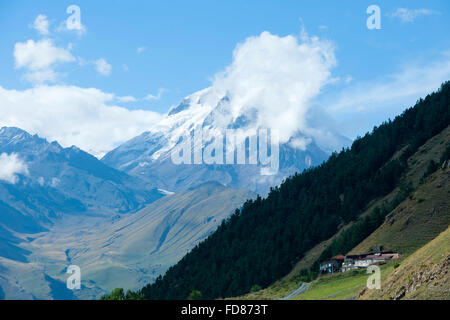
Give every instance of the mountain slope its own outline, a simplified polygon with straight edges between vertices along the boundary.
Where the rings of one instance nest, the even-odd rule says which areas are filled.
[[[249,165],[247,155],[247,165],[235,164],[219,164],[211,165],[201,161],[195,164],[174,164],[171,158],[173,151],[182,144],[187,137],[192,137],[192,148],[201,148],[205,151],[207,146],[212,146],[221,135],[225,150],[231,146],[226,145],[226,130],[235,130],[242,136],[252,136],[261,129],[267,129],[257,125],[258,113],[257,108],[244,112],[233,114],[233,106],[228,96],[220,96],[209,88],[193,94],[182,101],[180,105],[172,109],[162,121],[145,133],[127,142],[105,155],[102,161],[108,165],[136,176],[154,181],[162,188],[174,191],[183,191],[200,183],[215,180],[228,187],[252,190],[257,193],[266,194],[270,186],[279,184],[285,177],[312,165],[317,165],[324,161],[328,155],[320,148],[316,144],[312,138],[299,132],[289,139],[281,140],[279,156],[279,169],[277,173],[272,175],[261,175],[261,169],[267,167],[260,162],[256,164]],[[202,130],[202,140],[194,140],[194,134],[198,130]],[[337,140],[341,140],[342,145],[349,143],[343,137],[335,134]],[[261,152],[261,144],[256,147]],[[246,153],[250,153],[248,145]]]
[[[3,189],[2,200],[21,211],[31,210],[35,207],[45,214],[47,218],[55,215],[57,211],[64,212],[105,211],[111,213],[129,212],[137,209],[161,196],[157,190],[152,188],[149,184],[107,166],[91,155],[75,147],[63,148],[56,142],[50,143],[36,135],[32,136],[23,130],[16,128],[2,127],[0,131],[0,154],[16,155],[27,168],[27,174],[21,174],[18,183],[0,182]],[[27,198],[33,199],[35,197],[39,199],[31,201]],[[15,201],[10,197],[16,197]],[[26,193],[27,197],[21,195]]]
[[[406,260],[402,261],[400,265],[386,280],[381,282],[381,290],[363,291],[358,299],[407,299],[430,300],[450,300],[450,228],[449,228],[434,239],[411,255]]]
[[[409,255],[433,239],[450,225],[450,202],[449,198],[450,190],[450,170],[439,170],[430,176],[430,180],[420,187],[387,216],[384,223],[375,231],[361,243],[349,252],[349,254],[354,254],[362,252],[368,252],[372,246],[380,245],[405,255]]]
[[[423,183],[392,211],[387,216],[384,223],[376,230],[349,252],[341,252],[345,254],[359,254],[369,252],[373,246],[383,246],[387,249],[400,253],[403,260],[434,239],[450,225],[450,201],[448,195],[450,191],[450,169],[443,170],[439,169],[427,178],[427,182]],[[365,285],[367,278],[365,273],[354,274],[349,272],[343,275],[339,274],[321,276],[312,283],[309,291],[296,298],[300,299],[324,298],[335,299],[355,298]],[[246,299],[279,299],[298,286],[299,282],[304,281],[304,277],[299,276],[301,270],[311,268],[325,248],[318,245],[315,250],[322,249],[320,253],[313,254],[307,253],[302,260],[306,259],[309,261],[299,261],[300,267],[295,266],[289,275],[280,280],[263,290],[240,297]],[[394,270],[395,260],[382,268],[382,281],[386,279]],[[443,146],[436,141],[430,145],[428,141],[412,158],[423,159],[424,154],[420,153],[423,147]],[[450,249],[450,243],[442,243],[442,248]],[[342,233],[338,232],[332,239],[336,239]],[[445,133],[450,133],[450,128],[446,128]],[[408,172],[414,175],[414,168]],[[423,156],[417,158],[418,154]]]
[[[359,220],[371,214],[376,207],[381,207],[385,204],[392,203],[398,194],[401,193],[401,186],[407,185],[411,187],[412,191],[419,188],[417,192],[429,194],[426,198],[428,202],[420,203],[420,207],[429,209],[437,212],[440,219],[446,216],[446,209],[449,203],[445,201],[446,198],[445,189],[433,188],[427,188],[428,184],[422,185],[419,183],[427,170],[427,165],[432,161],[437,163],[441,162],[442,153],[445,146],[450,140],[450,127],[448,127],[440,133],[430,139],[424,144],[407,160],[408,166],[401,180],[400,185],[387,195],[371,202],[360,216]],[[415,210],[408,213],[418,216],[412,221],[419,221],[424,219],[434,227],[431,229],[420,223],[414,223],[409,226],[425,227],[429,230],[418,231],[419,234],[430,235],[424,242],[414,245],[414,242],[406,242],[402,248],[396,246],[392,247],[403,253],[414,251],[441,232],[446,225],[445,222],[441,227],[439,218],[435,222],[431,220],[432,215],[423,210],[416,210],[417,201],[407,198],[391,211],[387,216],[388,217],[395,212],[402,211],[407,206]],[[305,254],[284,279],[289,280],[298,275],[301,270],[306,270],[310,269],[328,247],[346,230],[353,226],[356,221],[353,221],[348,224],[341,227],[337,233],[330,238],[318,244]],[[356,248],[351,247],[350,253],[366,252],[375,245],[385,245],[385,247],[390,248],[392,243],[388,241],[370,241],[378,230],[366,238],[360,243],[355,244]],[[445,177],[438,174],[440,180]],[[414,233],[409,233],[414,240]],[[407,204],[408,201],[412,202],[412,206]],[[404,235],[401,231],[397,236]],[[386,230],[390,230],[389,224]],[[344,250],[338,253],[346,253]],[[405,227],[401,230],[407,230]],[[428,178],[428,182],[432,178]],[[433,208],[429,208],[430,204]]]
[[[78,265],[82,269],[83,288],[74,292],[79,299],[95,299],[119,285],[127,288],[136,289],[151,281],[164,272],[187,252],[216,229],[218,224],[246,200],[255,196],[251,192],[226,188],[216,182],[209,182],[188,191],[167,196],[152,203],[134,214],[110,217],[66,215],[48,231],[33,235],[33,240],[18,244],[19,248],[28,252],[27,263],[0,258],[0,273],[4,278],[2,285],[8,299],[22,292],[40,299],[60,299],[67,293],[51,289],[67,280],[66,267],[71,264]]]
[[[355,219],[362,213],[370,202],[388,194],[398,186],[400,179],[408,167],[407,159],[425,142],[446,128],[450,123],[450,82],[441,85],[440,90],[422,99],[412,108],[408,109],[400,116],[375,128],[372,133],[356,140],[350,149],[344,150],[338,154],[333,154],[327,162],[300,175],[295,175],[270,192],[267,198],[248,202],[214,233],[167,272],[165,276],[154,283],[143,288],[142,292],[148,299],[185,299],[193,289],[200,290],[205,298],[236,296],[249,291],[253,285],[266,286],[287,273],[295,262],[299,260],[304,253],[318,243],[332,236],[343,225]],[[368,220],[371,229],[380,222]]]
[[[107,220],[114,215],[136,211],[153,201],[163,196],[163,193],[152,187],[149,183],[109,167],[94,157],[75,147],[63,148],[56,142],[50,143],[36,135],[33,136],[18,128],[2,127],[0,133],[0,257],[27,264],[31,251],[22,247],[37,235],[50,229],[67,215],[93,216],[105,216]]]
[[[369,252],[375,246],[380,246],[401,253],[403,259],[436,237],[450,225],[450,200],[448,196],[450,187],[449,170],[439,168],[424,179],[421,179],[427,171],[427,164],[431,162],[444,163],[443,150],[450,150],[450,126],[423,144],[408,160],[408,166],[401,180],[400,185],[411,184],[412,191],[391,211],[387,215],[383,223],[372,233],[348,252],[342,250],[337,253],[350,254],[357,254]],[[305,273],[306,270],[317,271],[319,267],[314,263],[321,261],[320,257],[327,248],[357,222],[370,215],[377,206],[392,202],[400,191],[399,186],[389,194],[369,204],[367,208],[356,221],[351,222],[341,227],[337,233],[330,238],[316,245],[304,255],[288,274],[265,289],[245,295],[240,299],[280,299],[296,288],[303,281],[311,281]],[[362,275],[355,275],[355,279],[350,272],[344,277],[322,277],[311,287],[310,292],[299,298],[306,299],[314,296],[324,298],[330,295],[333,299],[357,296],[364,283],[366,276]],[[381,273],[384,278],[391,269],[392,265]]]

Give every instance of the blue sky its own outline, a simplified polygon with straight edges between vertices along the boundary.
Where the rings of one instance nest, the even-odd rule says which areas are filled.
[[[163,113],[191,93],[210,86],[214,75],[232,64],[234,47],[251,36],[259,36],[264,30],[283,38],[288,35],[299,36],[303,26],[309,36],[316,36],[333,44],[336,64],[331,70],[331,80],[311,102],[326,110],[344,134],[352,138],[382,121],[399,113],[431,88],[436,89],[440,80],[450,80],[447,68],[450,54],[449,21],[450,2],[444,0],[426,1],[262,1],[75,1],[8,1],[0,0],[0,86],[5,90],[22,91],[40,86],[75,86],[81,88],[95,88],[104,93],[114,94],[117,100],[107,102],[130,110],[139,109]],[[52,65],[52,71],[58,75],[54,80],[37,83],[26,79],[29,66],[18,67],[14,53],[15,45],[30,40],[37,42],[49,38],[53,46],[67,50],[74,59]],[[67,17],[66,8],[73,4],[79,5],[84,32],[63,30]],[[366,8],[374,3],[381,8],[381,30],[369,30],[366,26]],[[48,34],[40,34],[33,26],[37,15],[44,15],[49,24]],[[390,98],[388,89],[404,88],[409,79],[416,81],[406,93]],[[111,68],[103,74],[97,70],[96,63],[100,58]],[[370,93],[375,97],[386,94],[386,100],[370,99]],[[118,97],[134,97],[135,101],[127,101]],[[418,79],[414,79],[414,74],[404,75],[415,70]],[[43,132],[50,137],[60,136]],[[444,64],[446,68],[438,68],[439,64]]]

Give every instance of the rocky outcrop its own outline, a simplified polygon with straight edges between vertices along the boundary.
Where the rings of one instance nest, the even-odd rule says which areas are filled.
[[[414,298],[416,292],[421,288],[427,287],[425,288],[431,291],[439,289],[444,289],[449,287],[450,267],[450,255],[448,255],[443,262],[434,266],[428,269],[426,265],[420,266],[420,270],[412,273],[408,276],[409,283],[401,286],[396,290],[392,299],[397,300],[404,298]],[[388,290],[394,285],[393,283],[386,289]]]

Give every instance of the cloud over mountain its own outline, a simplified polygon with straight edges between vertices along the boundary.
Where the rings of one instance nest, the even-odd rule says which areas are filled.
[[[303,31],[300,37],[290,35],[283,37],[266,32],[262,33],[258,36],[248,38],[242,43],[238,44],[233,53],[233,62],[224,71],[217,74],[214,79],[211,90],[216,96],[228,96],[230,100],[231,113],[235,118],[253,109],[257,108],[257,126],[279,130],[281,142],[285,142],[299,129],[306,126],[305,119],[312,99],[320,93],[321,89],[330,79],[331,69],[336,63],[333,46],[330,42],[322,40],[316,37],[310,37]]]
[[[18,174],[28,174],[28,169],[25,163],[14,153],[9,155],[3,152],[0,156],[0,180],[2,180],[13,184],[17,183],[19,179]]]
[[[279,130],[281,142],[285,142],[299,129],[306,128],[306,115],[310,107],[310,101],[320,93],[321,89],[330,80],[330,70],[335,64],[334,49],[331,43],[309,36],[304,31],[300,37],[289,35],[283,37],[264,32],[257,36],[247,38],[244,42],[237,45],[233,54],[233,62],[221,72],[216,74],[204,99],[216,100],[226,96],[230,99],[227,112],[235,119],[241,115],[251,114],[256,110],[255,126]],[[131,110],[113,105],[114,98],[119,102],[125,99],[97,89],[63,85],[40,85],[23,91],[5,89],[0,86],[0,125],[20,127],[32,133],[37,133],[51,140],[57,140],[64,146],[76,145],[99,156],[112,149],[121,143],[149,129],[164,117],[159,113],[141,110]],[[14,54],[17,68],[25,68],[27,78],[35,84],[54,80],[57,76],[55,69],[56,64],[75,60],[69,50],[57,47],[48,38],[39,41],[29,40],[23,43],[16,43]],[[111,67],[104,59],[98,59],[96,65],[98,71],[106,76],[111,72]],[[166,90],[161,89],[157,96],[149,96],[145,99],[156,99]]]
[[[74,86],[53,85],[51,86],[41,86],[21,91],[6,89],[0,86],[0,126],[14,126],[19,127],[31,133],[36,133],[50,140],[56,140],[66,147],[75,145],[98,156],[110,150],[119,144],[145,131],[162,118],[159,113],[141,110],[131,110],[112,104],[115,95],[93,88],[82,88]]]

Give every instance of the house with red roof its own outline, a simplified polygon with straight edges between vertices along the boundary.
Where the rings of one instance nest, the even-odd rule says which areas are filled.
[[[333,257],[329,260],[320,263],[320,273],[328,273],[343,272],[356,269],[362,268],[366,268],[371,265],[376,264],[384,263],[390,260],[393,260],[399,258],[399,254],[391,251],[383,251],[381,246],[378,250],[379,251],[365,254],[351,255],[347,255],[339,254]]]

